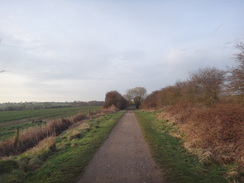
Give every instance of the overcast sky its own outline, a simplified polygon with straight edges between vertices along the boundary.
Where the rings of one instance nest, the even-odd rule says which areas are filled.
[[[106,92],[116,90],[123,94],[129,89],[139,86],[147,88],[148,93],[173,84],[178,80],[185,80],[191,71],[195,71],[200,68],[213,66],[222,69],[235,63],[233,57],[238,51],[235,47],[236,42],[244,40],[244,0],[238,0],[112,0],[5,0],[0,0],[0,70],[7,70],[0,73],[0,102],[51,101],[69,101],[80,100],[84,101],[95,100],[104,100]]]

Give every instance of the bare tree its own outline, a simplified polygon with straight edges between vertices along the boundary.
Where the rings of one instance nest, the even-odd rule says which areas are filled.
[[[214,68],[207,68],[201,69],[197,72],[191,74],[189,81],[189,88],[188,92],[191,96],[193,101],[198,102],[202,102],[211,103],[217,100],[218,100],[219,96],[222,91],[222,89],[225,79],[225,71],[217,69],[213,67]]]
[[[133,102],[138,110],[138,108],[139,108],[142,102],[142,101],[146,96],[147,92],[145,88],[143,87],[137,87],[127,90],[127,94],[126,92],[125,98],[129,101],[133,101]]]
[[[236,47],[240,50],[240,53],[236,55],[236,58],[237,66],[230,68],[228,68],[229,75],[228,79],[229,83],[228,87],[231,93],[235,94],[244,95],[244,44],[243,42],[239,42]]]

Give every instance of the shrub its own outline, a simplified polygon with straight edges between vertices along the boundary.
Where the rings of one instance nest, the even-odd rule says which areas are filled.
[[[160,91],[156,91],[152,92],[150,95],[149,94],[143,102],[142,101],[141,108],[145,108],[143,109],[148,108],[146,109],[158,108],[159,104],[158,105],[159,101],[160,98],[159,97]]]
[[[125,109],[127,106],[127,102],[126,100],[119,92],[115,91],[111,91],[107,93],[105,98],[105,102],[103,107],[106,108],[110,108],[108,107],[114,106],[119,109]]]

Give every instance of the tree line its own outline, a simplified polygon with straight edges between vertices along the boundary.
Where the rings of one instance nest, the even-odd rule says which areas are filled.
[[[180,103],[194,103],[208,105],[212,105],[224,100],[230,100],[234,101],[243,102],[244,90],[244,43],[241,42],[236,45],[240,52],[235,57],[236,62],[236,66],[232,67],[227,67],[227,70],[218,69],[214,67],[208,67],[200,69],[197,71],[190,74],[189,78],[185,81],[178,81],[173,85],[165,87],[159,90],[153,92],[147,96],[147,90],[143,87],[136,87],[128,90],[124,96],[117,91],[111,91],[106,94],[104,106],[102,107],[107,108],[113,105],[119,109],[124,109],[129,106],[133,105],[137,108],[161,108],[168,105],[172,105]]]
[[[104,103],[104,101],[91,101],[87,102],[79,101],[76,101],[72,102],[28,102],[10,103],[12,102],[5,103],[1,103],[0,106],[0,111],[6,111],[23,110],[42,109],[58,108],[71,107],[92,106],[102,106]]]
[[[234,67],[229,67],[225,70],[218,69],[214,67],[210,67],[204,68],[190,74],[189,79],[185,81],[177,81],[174,85],[168,86],[152,93],[146,97],[142,104],[141,108],[161,108],[168,105],[172,105],[180,103],[192,103],[208,105],[212,105],[217,103],[221,101],[236,101],[242,104],[244,93],[244,44],[242,42],[236,45],[240,52],[235,56],[236,64]]]

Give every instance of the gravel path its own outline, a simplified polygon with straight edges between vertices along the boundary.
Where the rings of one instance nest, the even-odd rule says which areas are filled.
[[[162,179],[162,175],[161,171],[152,158],[146,142],[142,135],[141,131],[136,118],[132,111],[128,111],[119,121],[111,133],[109,137],[101,147],[95,155],[93,159],[87,167],[84,174],[77,183],[159,183],[163,182]]]

